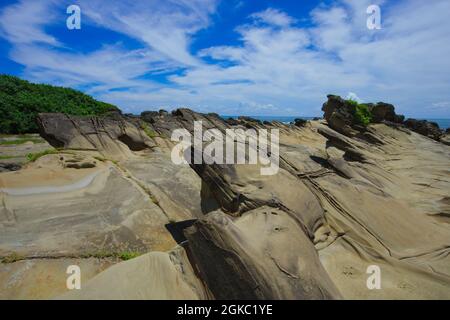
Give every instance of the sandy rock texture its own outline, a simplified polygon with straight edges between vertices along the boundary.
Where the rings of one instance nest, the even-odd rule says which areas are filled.
[[[53,145],[64,148],[57,153],[46,155],[14,172],[0,173],[0,268],[0,284],[5,298],[120,299],[450,299],[450,146],[408,129],[389,104],[378,103],[371,106],[377,121],[367,127],[355,125],[344,102],[330,95],[324,120],[298,121],[292,124],[262,122],[246,117],[224,120],[215,114],[200,114],[187,109],[143,113],[140,117],[86,118],[69,119],[61,115],[43,114],[39,116],[43,136]],[[207,164],[175,165],[169,156],[175,143],[170,140],[171,132],[182,127],[192,133],[194,121],[202,121],[203,129],[215,128],[224,134],[226,129],[279,129],[280,168],[276,175],[260,175],[261,164]],[[67,276],[63,266],[77,260],[88,273],[81,290],[68,292],[61,283]],[[369,290],[366,284],[369,274],[365,271],[374,264],[381,270],[381,289]],[[132,253],[141,256],[122,262],[120,258]],[[43,277],[54,279],[47,283],[33,280]],[[40,287],[42,294],[32,293]]]

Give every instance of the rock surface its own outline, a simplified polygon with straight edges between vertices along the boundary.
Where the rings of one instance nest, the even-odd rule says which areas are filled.
[[[418,133],[438,141],[442,135],[442,133],[437,123],[425,120],[407,119],[404,123],[406,127]]]
[[[425,136],[448,145],[448,139],[437,123],[431,121],[411,119],[404,120],[404,116],[395,113],[395,107],[391,104],[379,102],[375,104],[371,103],[364,103],[370,114],[372,123],[384,123],[388,125],[399,129],[406,128]],[[338,96],[333,95],[329,95],[327,102],[323,104],[324,117],[331,128],[345,135],[352,136],[363,133],[367,138],[372,139],[373,134],[366,132],[368,128],[358,125],[355,116],[355,104]]]
[[[300,224],[286,212],[279,209],[264,206],[247,212],[233,221],[231,217],[220,211],[211,213],[204,219],[200,220],[185,232],[202,279],[204,279],[215,298],[220,299],[331,299],[340,298],[340,294],[323,268],[313,244],[305,234]],[[291,244],[287,251],[286,247],[287,243]]]
[[[113,157],[119,159],[123,159],[130,156],[130,151],[139,151],[154,146],[154,142],[147,136],[140,126],[139,121],[132,121],[132,118],[126,118],[118,114],[112,114],[101,117],[92,117],[72,116],[56,113],[52,114],[46,113],[40,113],[37,118],[41,136],[47,140],[53,147],[85,151],[96,151],[106,157]]]
[[[247,117],[224,121],[215,114],[200,114],[187,109],[143,113],[140,118],[124,116],[118,119],[79,118],[74,121],[60,115],[40,115],[43,136],[56,146],[68,148],[55,155],[47,155],[15,172],[0,173],[0,254],[5,260],[0,266],[0,281],[6,298],[36,297],[30,291],[34,288],[43,287],[41,298],[100,299],[179,299],[450,299],[450,193],[450,147],[404,128],[402,121],[389,104],[378,103],[370,107],[377,123],[361,128],[354,125],[351,114],[340,97],[331,96],[324,107],[324,120],[309,121],[300,125],[257,121]],[[192,133],[194,121],[202,121],[203,129],[216,128],[222,132],[229,128],[254,129],[278,129],[280,133],[280,168],[277,174],[268,177],[260,174],[262,163],[230,165],[208,164],[174,165],[169,156],[175,143],[170,140],[172,130],[182,128]],[[45,276],[45,266],[50,258],[63,264],[70,259],[77,259],[91,270],[82,290],[67,293],[63,286],[30,281],[38,269],[41,277]],[[104,268],[92,263],[98,258],[108,266],[114,263],[105,253],[147,253],[110,267],[96,276]],[[372,265],[378,265],[382,271],[381,290],[368,290],[366,269]],[[20,279],[20,286],[7,287],[14,277]],[[23,268],[30,261],[37,263],[34,268]],[[57,279],[66,279],[58,273]]]
[[[176,300],[183,299],[190,300],[207,299],[208,295],[189,263],[184,249],[180,248],[176,248],[170,252],[152,252],[131,260],[115,265],[98,275],[88,282],[86,286],[80,290],[70,291],[56,299],[73,300],[81,299],[96,300]]]

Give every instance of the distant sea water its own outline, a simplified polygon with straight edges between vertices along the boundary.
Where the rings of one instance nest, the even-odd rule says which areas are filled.
[[[296,116],[249,116],[252,118],[263,121],[278,121],[283,123],[287,123],[294,122],[295,118],[296,119],[312,120],[314,117]],[[450,119],[424,119],[429,121],[436,122],[439,126],[440,128],[446,130],[444,129],[450,128]],[[225,119],[232,118],[236,119],[240,116],[220,116]]]
[[[434,122],[438,124],[440,128],[446,130],[444,129],[450,128],[450,119],[424,119],[426,120]]]

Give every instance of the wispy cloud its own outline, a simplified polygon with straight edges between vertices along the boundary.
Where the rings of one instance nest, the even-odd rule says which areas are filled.
[[[207,27],[210,21],[209,15],[214,12],[216,5],[216,0],[167,0],[163,2],[159,1],[109,1],[106,9],[105,2],[100,0],[83,0],[79,2],[83,9],[83,13],[93,22],[101,26],[127,35],[144,43],[149,47],[165,55],[169,58],[183,65],[190,66],[201,64],[189,51],[191,36],[201,29]]]
[[[266,9],[266,10],[252,14],[251,17],[258,22],[261,22],[276,26],[285,27],[290,25],[295,22],[295,19],[294,19],[285,13],[276,9],[270,8]]]
[[[237,45],[216,45],[193,51],[192,44],[198,32],[212,25],[218,5],[216,0],[124,1],[109,1],[107,6],[100,0],[81,0],[83,23],[119,33],[139,43],[140,47],[131,49],[119,43],[105,41],[100,48],[89,52],[79,52],[65,47],[64,41],[46,32],[54,23],[54,11],[58,6],[54,0],[22,1],[4,8],[0,14],[0,35],[12,44],[10,59],[25,66],[24,76],[37,81],[69,85],[82,88],[99,98],[118,104],[126,111],[138,112],[145,108],[189,106],[202,111],[213,111],[224,114],[246,113],[318,115],[326,93],[346,95],[351,91],[364,101],[384,101],[394,103],[399,111],[417,117],[437,117],[448,116],[448,108],[436,106],[443,101],[450,101],[450,59],[449,26],[446,15],[450,10],[450,2],[445,0],[426,2],[417,0],[401,1],[340,0],[327,5],[319,4],[311,13],[307,22],[279,9],[269,8],[254,13],[238,23],[235,32]],[[380,4],[382,9],[382,30],[368,30],[366,26],[366,7],[374,2]],[[161,81],[160,72],[170,75]]]
[[[0,21],[0,34],[9,41],[13,43],[27,44],[34,43],[41,43],[53,45],[59,45],[59,42],[52,36],[44,32],[43,27],[54,22],[55,17],[50,9],[52,2],[50,1],[30,1],[22,0],[17,3],[5,8],[2,11]]]

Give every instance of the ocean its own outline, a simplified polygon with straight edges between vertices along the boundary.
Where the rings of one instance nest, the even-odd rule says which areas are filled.
[[[297,118],[308,120],[310,120],[314,118],[315,117],[293,116],[251,116],[249,117],[263,121],[277,121],[285,123],[289,123],[294,121]],[[445,129],[450,128],[450,119],[426,119],[424,120],[432,121],[437,123],[441,129]],[[220,116],[225,119],[232,118],[236,118],[240,116]]]

